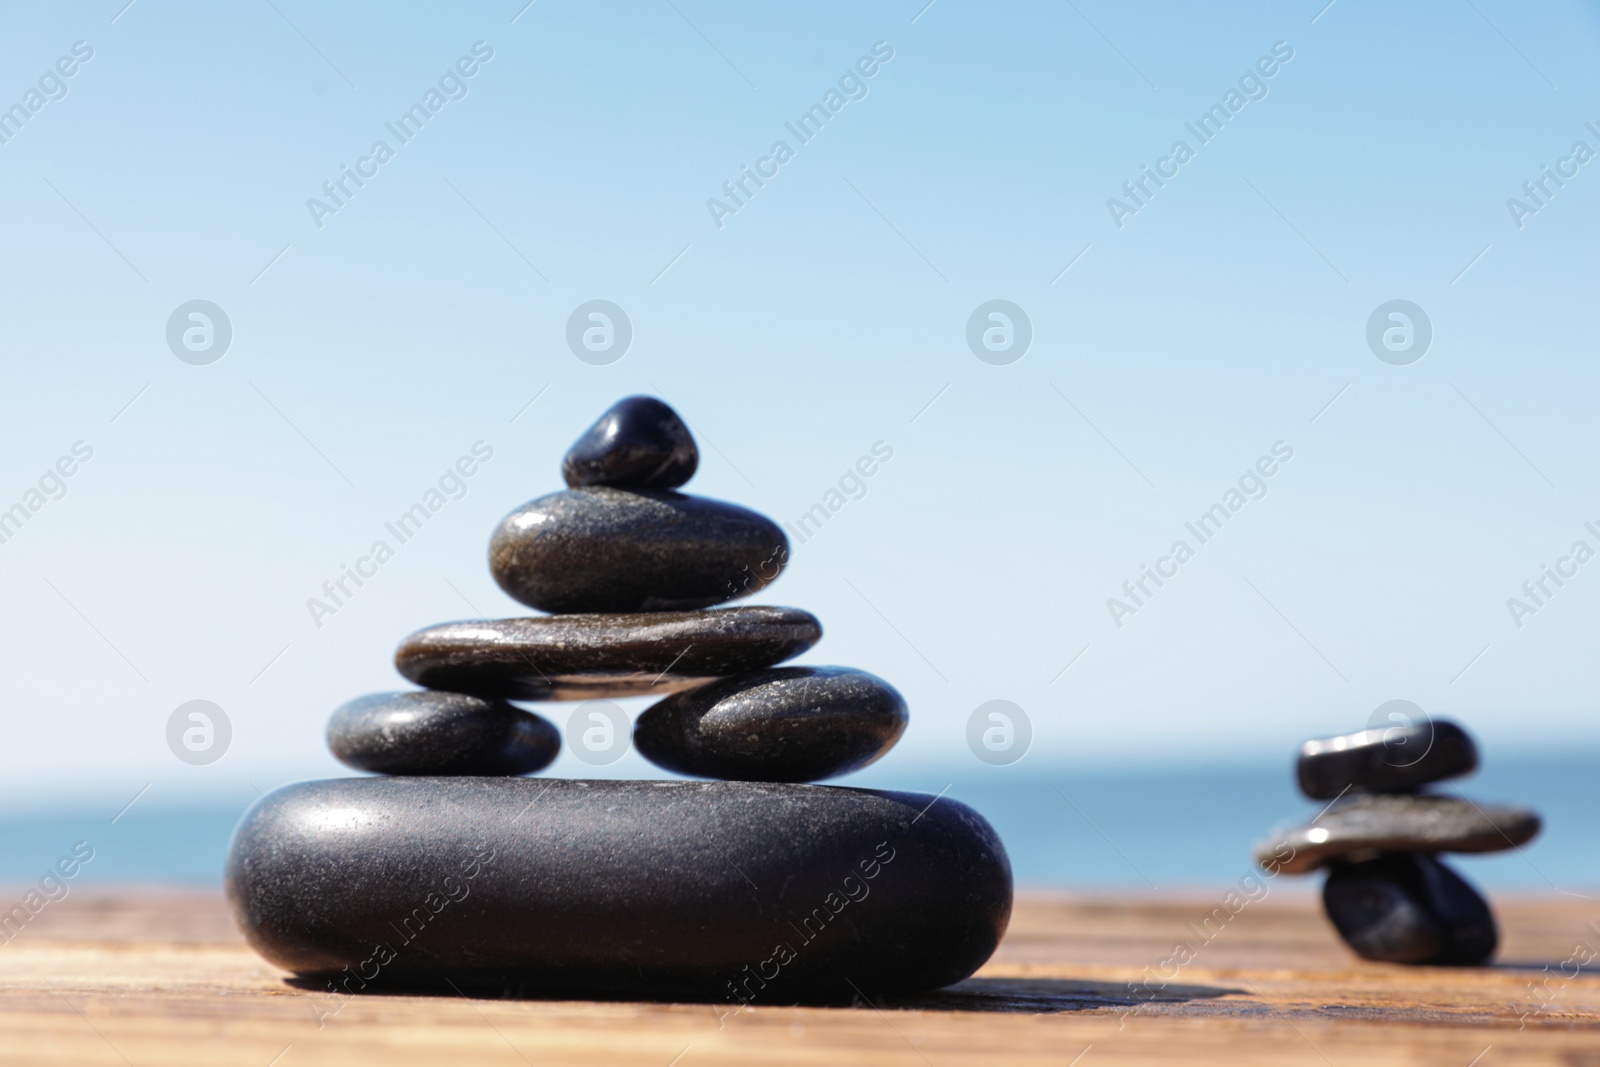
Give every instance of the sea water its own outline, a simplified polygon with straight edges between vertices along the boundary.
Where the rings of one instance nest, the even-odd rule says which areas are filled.
[[[850,786],[912,790],[952,798],[976,808],[993,824],[1006,846],[1019,887],[1162,890],[1230,885],[1252,871],[1251,846],[1278,824],[1311,818],[1321,806],[1298,795],[1287,762],[1119,767],[1052,766],[1025,761],[1008,767],[867,770],[841,781]],[[152,794],[117,816],[115,803],[92,808],[24,809],[0,816],[0,886],[31,884],[80,841],[93,848],[93,860],[82,864],[73,884],[218,885],[230,834],[243,811],[259,798],[251,791],[172,803]],[[1458,871],[1485,888],[1575,893],[1600,897],[1600,789],[1594,771],[1600,753],[1496,759],[1473,776],[1439,788],[1483,801],[1531,806],[1544,817],[1545,831],[1525,847],[1489,857],[1452,857]]]

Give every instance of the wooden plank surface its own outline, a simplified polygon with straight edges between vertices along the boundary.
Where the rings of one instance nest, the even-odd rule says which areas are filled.
[[[1030,894],[1020,897],[1007,939],[976,978],[940,994],[876,1005],[715,1007],[707,1004],[469,999],[459,996],[366,996],[340,1002],[295,987],[243,945],[217,892],[79,892],[46,908],[0,951],[0,1061],[7,1064],[302,1065],[615,1064],[686,1067],[716,1064],[936,1065],[966,1063],[1094,1066],[1113,1063],[1381,1065],[1600,1065],[1600,900],[1554,895],[1496,900],[1505,936],[1498,966],[1467,971],[1361,963],[1337,943],[1310,894],[1280,891],[1204,928],[1201,921],[1223,903],[1224,892],[1105,897]],[[1195,953],[1188,965],[1163,967],[1181,940]]]

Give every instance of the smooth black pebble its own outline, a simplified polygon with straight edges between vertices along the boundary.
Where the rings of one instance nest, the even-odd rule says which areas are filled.
[[[678,414],[662,400],[646,396],[630,396],[615,403],[572,445],[563,460],[562,473],[568,487],[597,486],[663,490],[677,488],[691,479],[698,465],[698,450],[689,429]]]
[[[1541,828],[1541,818],[1531,810],[1508,805],[1481,804],[1461,798],[1428,794],[1378,794],[1349,796],[1329,806],[1310,823],[1284,831],[1256,846],[1256,863],[1273,873],[1304,874],[1340,857],[1369,851],[1485,853],[1514,849],[1535,837]]]
[[[1347,793],[1381,793],[1410,791],[1426,784],[1470,773],[1478,767],[1478,753],[1473,740],[1459,725],[1447,720],[1425,720],[1403,727],[1377,728],[1346,735],[1309,741],[1302,746],[1296,766],[1300,789],[1311,799],[1330,800]]]
[[[784,532],[771,519],[736,505],[679,493],[592,487],[546,494],[505,517],[490,540],[490,570],[502,589],[523,604],[551,613],[605,613],[695,610],[751,594],[774,580],[788,560],[789,544]]]
[[[1488,904],[1469,884],[1433,856],[1425,854],[1388,854],[1362,862],[1335,864],[1323,889],[1324,908],[1343,939],[1360,955],[1371,960],[1409,964],[1474,965],[1487,961],[1494,953],[1498,939],[1496,925]]]
[[[868,765],[888,751],[903,733],[909,716],[903,698],[890,684],[867,672],[841,667],[779,667],[727,678],[665,698],[644,711],[635,723],[634,744],[639,753],[663,768],[695,776],[746,781],[807,782],[841,775]]]
[[[575,700],[669,693],[725,676],[770,666],[805,652],[821,638],[821,624],[808,612],[786,607],[746,606],[707,611],[618,614],[577,614],[450,623],[429,627],[407,637],[395,652],[396,667],[404,677],[430,688],[523,700]]]
[[[327,741],[334,755],[352,768],[388,775],[525,775],[546,767],[558,756],[561,735],[555,726],[538,716],[500,701],[453,693],[426,691],[371,694],[345,703],[332,714],[327,729]]]
[[[988,959],[1005,931],[1013,899],[1010,865],[994,829],[973,810],[949,798],[818,786],[724,782],[536,780],[511,778],[362,778],[299,783],[273,792],[246,813],[230,845],[225,880],[232,912],[253,947],[269,961],[339,992],[380,991],[413,983],[494,983],[532,991],[697,995],[733,1006],[935,989],[966,978]]]

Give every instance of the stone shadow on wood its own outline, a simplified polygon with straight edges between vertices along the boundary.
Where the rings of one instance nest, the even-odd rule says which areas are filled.
[[[1245,990],[1213,986],[1168,983],[1158,991],[1142,986],[1136,995],[1129,982],[1105,982],[1067,979],[1011,977],[975,977],[938,991],[911,996],[874,997],[875,1006],[888,1010],[928,1010],[1038,1014],[1179,1003],[1247,994]]]
[[[1573,955],[1559,960],[1551,959],[1547,961],[1522,959],[1496,960],[1479,966],[1483,969],[1493,971],[1544,973],[1564,984],[1582,980],[1593,980],[1596,976],[1596,968],[1592,962],[1580,963]]]
[[[924,993],[879,995],[849,988],[837,994],[814,994],[801,997],[774,995],[749,1001],[749,1007],[800,1007],[977,1013],[1047,1014],[1108,1009],[1142,1008],[1247,994],[1246,990],[1216,986],[1170,983],[1156,991],[1144,987],[1136,994],[1128,983],[1051,978],[1005,977],[976,977],[943,989]],[[357,994],[329,993],[326,979],[288,977],[283,980],[292,987],[330,999],[347,1000],[357,997],[436,996],[482,1000],[636,1002],[667,1004],[704,1004],[723,1014],[740,1011],[740,1001],[697,991],[643,993],[635,991],[565,991],[475,976],[457,976],[429,981],[374,980]]]

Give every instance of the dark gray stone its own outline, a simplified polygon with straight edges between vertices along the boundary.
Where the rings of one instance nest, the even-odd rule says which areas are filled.
[[[930,796],[802,785],[494,778],[364,778],[296,783],[265,797],[244,816],[230,846],[225,879],[232,911],[252,946],[278,967],[327,981],[330,992],[376,992],[414,982],[501,983],[526,991],[703,996],[723,1005],[791,1003],[800,998],[929,990],[962,980],[989,958],[1006,928],[1013,894],[1008,859],[991,826],[969,807]]]
[[[1304,743],[1297,762],[1297,776],[1301,790],[1312,799],[1331,800],[1347,792],[1362,793],[1407,792],[1430,783],[1470,773],[1478,767],[1478,752],[1469,734],[1449,720],[1423,720],[1404,727],[1379,728]]]
[[[673,409],[657,398],[633,395],[616,402],[570,448],[563,461],[563,475],[568,487],[597,486],[661,490],[675,489],[690,480],[698,465],[698,450],[689,429]]]
[[[524,604],[551,613],[676,611],[703,608],[753,593],[774,580],[788,560],[789,546],[783,531],[768,518],[733,504],[671,492],[638,492],[602,487],[561,491],[534,500],[505,517],[490,543],[490,568],[503,590]]]
[[[347,702],[332,713],[327,730],[328,745],[337,758],[355,769],[390,775],[524,775],[549,765],[560,751],[560,732],[546,720],[500,701],[446,692],[398,692],[373,694]]]
[[[1324,909],[1343,939],[1362,957],[1383,962],[1442,965],[1477,965],[1493,956],[1498,940],[1496,924],[1488,904],[1467,882],[1432,856],[1424,854],[1387,854],[1360,863],[1335,862],[1323,890]]]
[[[662,699],[640,715],[635,724],[634,748],[658,766],[689,775],[744,781],[805,782],[841,775],[870,764],[887,752],[904,732],[908,717],[904,700],[892,686],[868,672],[838,667],[780,667],[728,678]]]
[[[744,606],[711,611],[623,614],[578,614],[451,623],[426,628],[407,637],[395,652],[396,667],[404,677],[431,688],[522,700],[574,700],[668,693],[724,676],[765,667],[799,655],[820,640],[821,624],[808,612],[784,607]]]
[[[1316,869],[1334,858],[1370,852],[1426,852],[1485,853],[1511,849],[1531,840],[1540,830],[1540,818],[1531,810],[1503,805],[1479,805],[1463,799],[1435,794],[1358,795],[1337,802],[1311,823],[1277,835],[1256,847],[1256,863],[1274,873],[1301,874]]]

